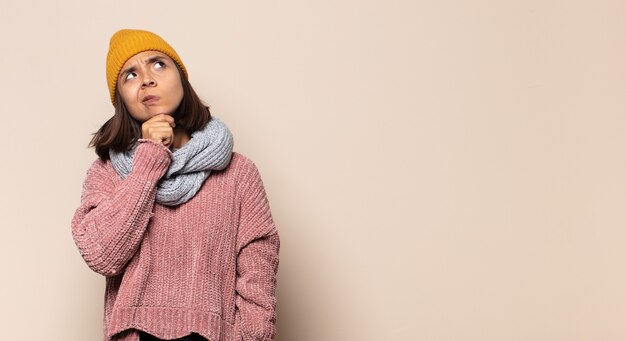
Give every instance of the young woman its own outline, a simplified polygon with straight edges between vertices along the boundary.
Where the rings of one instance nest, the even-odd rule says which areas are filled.
[[[176,51],[158,35],[146,31],[125,29],[117,32],[111,37],[106,67],[107,81],[115,113],[94,135],[91,143],[98,156],[87,172],[80,204],[72,220],[72,235],[81,255],[92,270],[105,276],[106,284],[104,308],[104,340],[127,341],[152,340],[272,340],[275,333],[275,287],[278,265],[279,237],[271,215],[262,181],[254,162],[232,150],[233,143],[231,133],[223,123],[210,114],[190,85],[186,68]]]

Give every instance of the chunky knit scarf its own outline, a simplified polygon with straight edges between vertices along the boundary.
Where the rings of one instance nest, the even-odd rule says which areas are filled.
[[[158,184],[156,201],[162,205],[175,206],[187,202],[197,193],[204,181],[210,174],[211,170],[222,170],[229,164],[233,145],[232,134],[225,124],[213,117],[203,130],[196,131],[191,135],[191,139],[181,148],[174,151],[172,161],[167,172]],[[131,172],[133,159],[137,144],[135,143],[127,152],[108,151],[113,167],[120,177],[125,179]]]

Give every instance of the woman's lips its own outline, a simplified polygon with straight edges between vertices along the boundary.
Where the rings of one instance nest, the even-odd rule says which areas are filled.
[[[145,105],[151,105],[155,103],[159,100],[159,98],[158,96],[148,95],[149,96],[145,96],[142,100],[142,103]]]

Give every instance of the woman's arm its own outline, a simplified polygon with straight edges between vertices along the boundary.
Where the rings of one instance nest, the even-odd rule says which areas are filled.
[[[141,139],[136,149],[131,174],[115,187],[103,161],[97,159],[89,169],[84,183],[80,206],[76,211],[72,220],[72,236],[83,258],[92,270],[105,276],[112,276],[120,273],[136,251],[142,239],[153,209],[157,183],[166,171],[171,161],[171,154],[167,148],[161,144],[153,141]]]
[[[252,164],[248,175],[241,210],[240,225],[237,237],[237,245],[238,251],[236,288],[237,292],[236,303],[237,307],[235,329],[244,341],[259,340],[273,340],[275,332],[275,311],[276,301],[275,292],[280,240],[271,215],[269,206],[261,178],[256,167]]]

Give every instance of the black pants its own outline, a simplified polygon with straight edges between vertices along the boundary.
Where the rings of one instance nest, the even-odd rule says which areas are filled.
[[[198,334],[194,333],[190,334],[190,335],[172,340],[170,341],[207,341],[206,339]],[[163,339],[160,339],[150,334],[140,331],[140,341],[160,341]]]

